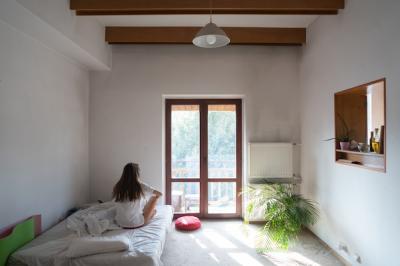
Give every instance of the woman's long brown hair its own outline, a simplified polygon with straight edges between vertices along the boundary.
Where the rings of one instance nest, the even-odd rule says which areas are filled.
[[[138,164],[129,163],[124,167],[122,175],[120,179],[114,187],[113,192],[113,197],[116,202],[133,201],[139,198],[144,195],[143,192],[142,187],[138,179],[139,177],[139,168]]]

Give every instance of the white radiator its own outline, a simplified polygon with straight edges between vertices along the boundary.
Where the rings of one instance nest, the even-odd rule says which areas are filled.
[[[249,143],[248,147],[249,149],[248,156],[249,156],[248,160],[249,178],[290,178],[294,176],[293,171],[293,143]]]

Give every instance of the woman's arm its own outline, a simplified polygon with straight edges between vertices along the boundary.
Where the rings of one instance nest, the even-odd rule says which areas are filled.
[[[162,194],[161,192],[151,187],[146,184],[142,183],[142,187],[144,192],[146,193],[150,196],[148,201],[146,205],[143,210],[144,224],[148,224],[151,219],[155,216],[156,212],[156,205],[159,198]]]
[[[162,193],[159,191],[150,186],[145,183],[141,182],[142,188],[144,193],[150,196],[151,195],[155,195],[158,199],[158,197],[162,196]]]
[[[157,190],[153,190],[153,194],[157,196],[158,197],[162,196],[162,193]]]

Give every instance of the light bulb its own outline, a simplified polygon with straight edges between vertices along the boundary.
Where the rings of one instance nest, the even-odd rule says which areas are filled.
[[[210,45],[212,45],[216,43],[216,36],[214,35],[207,35],[206,38],[206,42]]]

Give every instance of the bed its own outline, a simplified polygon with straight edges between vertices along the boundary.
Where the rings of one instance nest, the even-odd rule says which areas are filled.
[[[66,227],[66,219],[31,241],[27,244],[20,248],[9,257],[7,265],[36,265],[40,266],[55,265],[59,266],[70,265],[78,266],[91,265],[130,265],[159,266],[163,265],[160,259],[165,243],[167,233],[171,226],[173,215],[173,210],[171,206],[157,206],[157,214],[148,225],[135,229],[118,229],[105,232],[102,236],[109,237],[122,236],[128,238],[131,244],[129,251],[106,253],[86,256],[72,259],[64,256],[71,239],[78,237]]]

